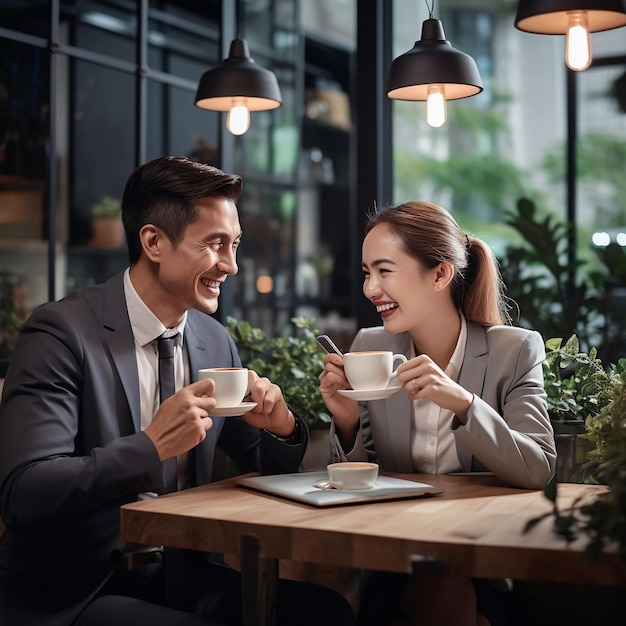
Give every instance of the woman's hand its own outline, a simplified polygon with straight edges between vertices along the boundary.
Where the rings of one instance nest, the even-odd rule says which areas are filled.
[[[429,399],[441,407],[452,411],[463,424],[467,421],[467,413],[473,401],[473,395],[445,374],[429,356],[422,354],[399,366],[397,370],[398,379],[411,400],[420,399]]]
[[[324,369],[320,376],[320,385],[319,389],[326,406],[333,417],[336,432],[345,451],[352,448],[358,430],[359,416],[357,401],[343,396],[337,392],[342,389],[349,389],[350,385],[345,375],[342,356],[330,352],[324,358]]]

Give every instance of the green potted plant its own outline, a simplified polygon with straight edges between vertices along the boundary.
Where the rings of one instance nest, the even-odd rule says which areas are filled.
[[[617,395],[622,382],[621,371],[626,365],[626,360],[622,358],[618,364],[605,367],[599,358],[596,348],[591,348],[588,353],[582,352],[576,335],[572,335],[564,344],[562,338],[553,338],[546,341],[546,357],[543,363],[544,385],[547,396],[549,414],[555,433],[558,454],[557,465],[557,481],[568,481],[574,477],[576,470],[585,460],[586,454],[590,447],[589,439],[585,433],[587,424],[591,424],[601,412]]]
[[[121,218],[121,204],[119,199],[106,195],[93,205],[91,210],[92,218],[92,237],[89,242],[90,246],[102,248],[118,248],[122,246],[125,238],[123,224]]]
[[[588,539],[585,551],[586,558],[592,563],[599,559],[605,546],[611,543],[617,545],[619,551],[626,559],[626,359],[621,359],[616,365],[610,367],[607,376],[610,380],[609,388],[613,397],[596,413],[588,415],[585,420],[585,436],[593,445],[578,473],[578,478],[588,483],[606,484],[608,488],[607,492],[600,495],[593,502],[585,504],[574,503],[570,509],[562,510],[557,505],[558,484],[554,478],[544,488],[544,494],[553,504],[552,511],[529,521],[526,527],[527,531],[544,518],[551,515],[554,519],[554,530],[569,542],[582,535]]]
[[[577,336],[573,335],[563,344],[562,338],[553,338],[546,341],[546,357],[543,363],[544,382],[547,395],[549,413],[553,423],[583,423],[587,417],[595,415],[614,398],[616,390],[621,380],[614,366],[605,367],[598,356],[597,349],[593,347],[586,353],[581,351]]]
[[[329,457],[328,429],[331,419],[319,391],[319,377],[324,365],[324,351],[316,340],[319,330],[315,329],[313,317],[295,317],[291,319],[295,333],[269,337],[262,329],[253,327],[249,322],[228,317],[226,326],[236,344],[243,364],[261,376],[267,377],[280,387],[287,402],[304,417],[309,427],[311,435],[308,451],[302,466],[306,469],[325,467]]]
[[[319,376],[323,369],[324,351],[318,343],[315,336],[320,332],[315,328],[313,318],[295,317],[291,320],[295,328],[296,333],[280,336],[268,336],[262,329],[253,327],[248,321],[239,321],[232,317],[228,317],[226,326],[237,346],[243,364],[261,376],[267,377],[280,387],[287,402],[300,412],[311,428],[327,427],[331,420],[319,391]]]

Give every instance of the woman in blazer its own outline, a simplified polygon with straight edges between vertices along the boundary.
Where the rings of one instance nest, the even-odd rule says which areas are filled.
[[[369,460],[379,463],[383,471],[442,473],[462,471],[489,471],[510,485],[533,489],[541,489],[554,473],[556,453],[543,385],[542,362],[546,355],[540,334],[505,324],[509,321],[497,264],[487,244],[463,232],[450,214],[439,206],[425,202],[412,202],[382,209],[369,217],[362,249],[363,292],[379,312],[383,326],[359,330],[350,351],[387,350],[404,354],[409,360],[397,368],[398,380],[403,389],[386,399],[359,402],[336,392],[350,387],[343,369],[343,358],[335,353],[326,356],[319,389],[332,416],[331,449],[335,460]],[[471,581],[449,576],[430,579],[426,577],[391,587],[403,590],[387,600],[401,608],[407,623],[436,623],[461,624],[507,623],[483,616],[488,610],[476,595]],[[368,592],[368,597],[382,586],[380,580]]]

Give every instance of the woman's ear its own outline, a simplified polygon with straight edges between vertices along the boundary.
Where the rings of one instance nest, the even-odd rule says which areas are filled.
[[[442,290],[448,288],[454,277],[454,268],[450,262],[442,261],[435,269],[435,279],[434,284],[435,290]]]

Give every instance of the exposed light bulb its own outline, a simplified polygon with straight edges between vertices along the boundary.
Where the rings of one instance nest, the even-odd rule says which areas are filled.
[[[233,100],[233,105],[228,114],[226,125],[228,130],[234,135],[242,135],[249,129],[250,123],[250,115],[245,99],[238,98]]]
[[[430,85],[428,88],[426,104],[427,122],[431,127],[437,128],[442,126],[445,122],[447,118],[446,109],[446,100],[443,85]]]
[[[566,63],[569,68],[574,71],[579,71],[587,69],[591,63],[591,52],[590,39],[588,27],[587,15],[585,11],[568,12],[568,27],[566,37]]]

